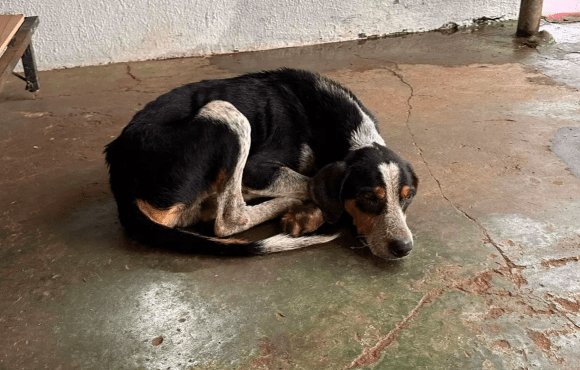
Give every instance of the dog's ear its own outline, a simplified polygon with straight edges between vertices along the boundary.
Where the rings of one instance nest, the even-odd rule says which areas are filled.
[[[414,189],[415,187],[415,192],[417,192],[418,184],[419,184],[419,180],[414,171],[412,166],[409,163],[407,166],[411,174],[412,182]]]
[[[331,223],[336,223],[344,210],[344,206],[341,197],[342,189],[347,176],[347,166],[345,161],[338,161],[325,166],[311,179],[309,189],[311,198],[316,205],[322,210],[325,220]]]

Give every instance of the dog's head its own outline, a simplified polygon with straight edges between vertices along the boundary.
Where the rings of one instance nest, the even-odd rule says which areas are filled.
[[[313,200],[321,209],[327,221],[331,223],[337,222],[344,210],[351,216],[359,234],[363,236],[366,242],[374,254],[385,259],[401,258],[407,255],[413,247],[413,236],[406,223],[406,210],[416,193],[418,185],[418,179],[409,163],[400,158],[397,154],[383,146],[376,145],[353,151],[342,161],[332,163],[322,168],[313,178],[310,187],[310,194]]]

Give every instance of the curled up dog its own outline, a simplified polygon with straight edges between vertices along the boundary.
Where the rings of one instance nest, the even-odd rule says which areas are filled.
[[[123,130],[120,136],[106,146],[105,153],[109,168],[111,189],[117,203],[121,223],[132,238],[153,246],[204,254],[231,255],[263,254],[300,248],[333,240],[338,235],[317,235],[316,231],[324,222],[335,223],[342,218],[349,218],[374,254],[386,259],[399,258],[409,254],[413,245],[413,237],[407,225],[405,213],[417,191],[418,180],[411,165],[386,146],[379,133],[376,119],[350,90],[316,73],[286,68],[277,70],[249,74],[229,79],[203,81],[176,88],[146,105]],[[285,233],[253,242],[228,237],[279,216]],[[198,222],[214,220],[215,237],[204,236],[182,229]],[[247,200],[259,197],[268,200],[252,206],[246,204]]]

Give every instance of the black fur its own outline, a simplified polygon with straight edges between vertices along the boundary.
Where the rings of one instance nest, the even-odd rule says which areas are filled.
[[[198,110],[211,101],[220,100],[230,102],[249,120],[252,129],[250,154],[244,170],[243,185],[253,189],[265,189],[280,166],[286,166],[298,172],[301,147],[306,143],[314,153],[316,169],[323,169],[314,176],[311,189],[314,200],[330,222],[336,222],[342,213],[344,199],[351,199],[369,191],[381,181],[377,169],[377,163],[396,161],[404,173],[401,186],[411,184],[416,177],[410,165],[390,150],[378,145],[353,151],[349,140],[363,120],[360,109],[376,123],[376,119],[349,90],[319,75],[300,70],[281,69],[273,71],[253,73],[229,79],[203,81],[176,88],[146,105],[123,130],[120,136],[106,146],[105,152],[110,174],[110,185],[118,207],[120,220],[130,236],[147,244],[197,253],[239,255],[260,253],[260,242],[239,245],[222,242],[175,228],[170,228],[154,223],[141,213],[135,203],[135,199],[141,199],[162,210],[176,203],[188,203],[207,190],[221,169],[232,170],[239,152],[239,145],[235,135],[227,127],[213,124],[210,119],[197,117]],[[370,213],[379,211],[368,206]]]

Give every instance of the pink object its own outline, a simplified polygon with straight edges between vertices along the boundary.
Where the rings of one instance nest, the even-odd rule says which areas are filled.
[[[580,12],[566,12],[562,13],[557,13],[548,15],[545,17],[547,21],[552,22],[580,22]]]

